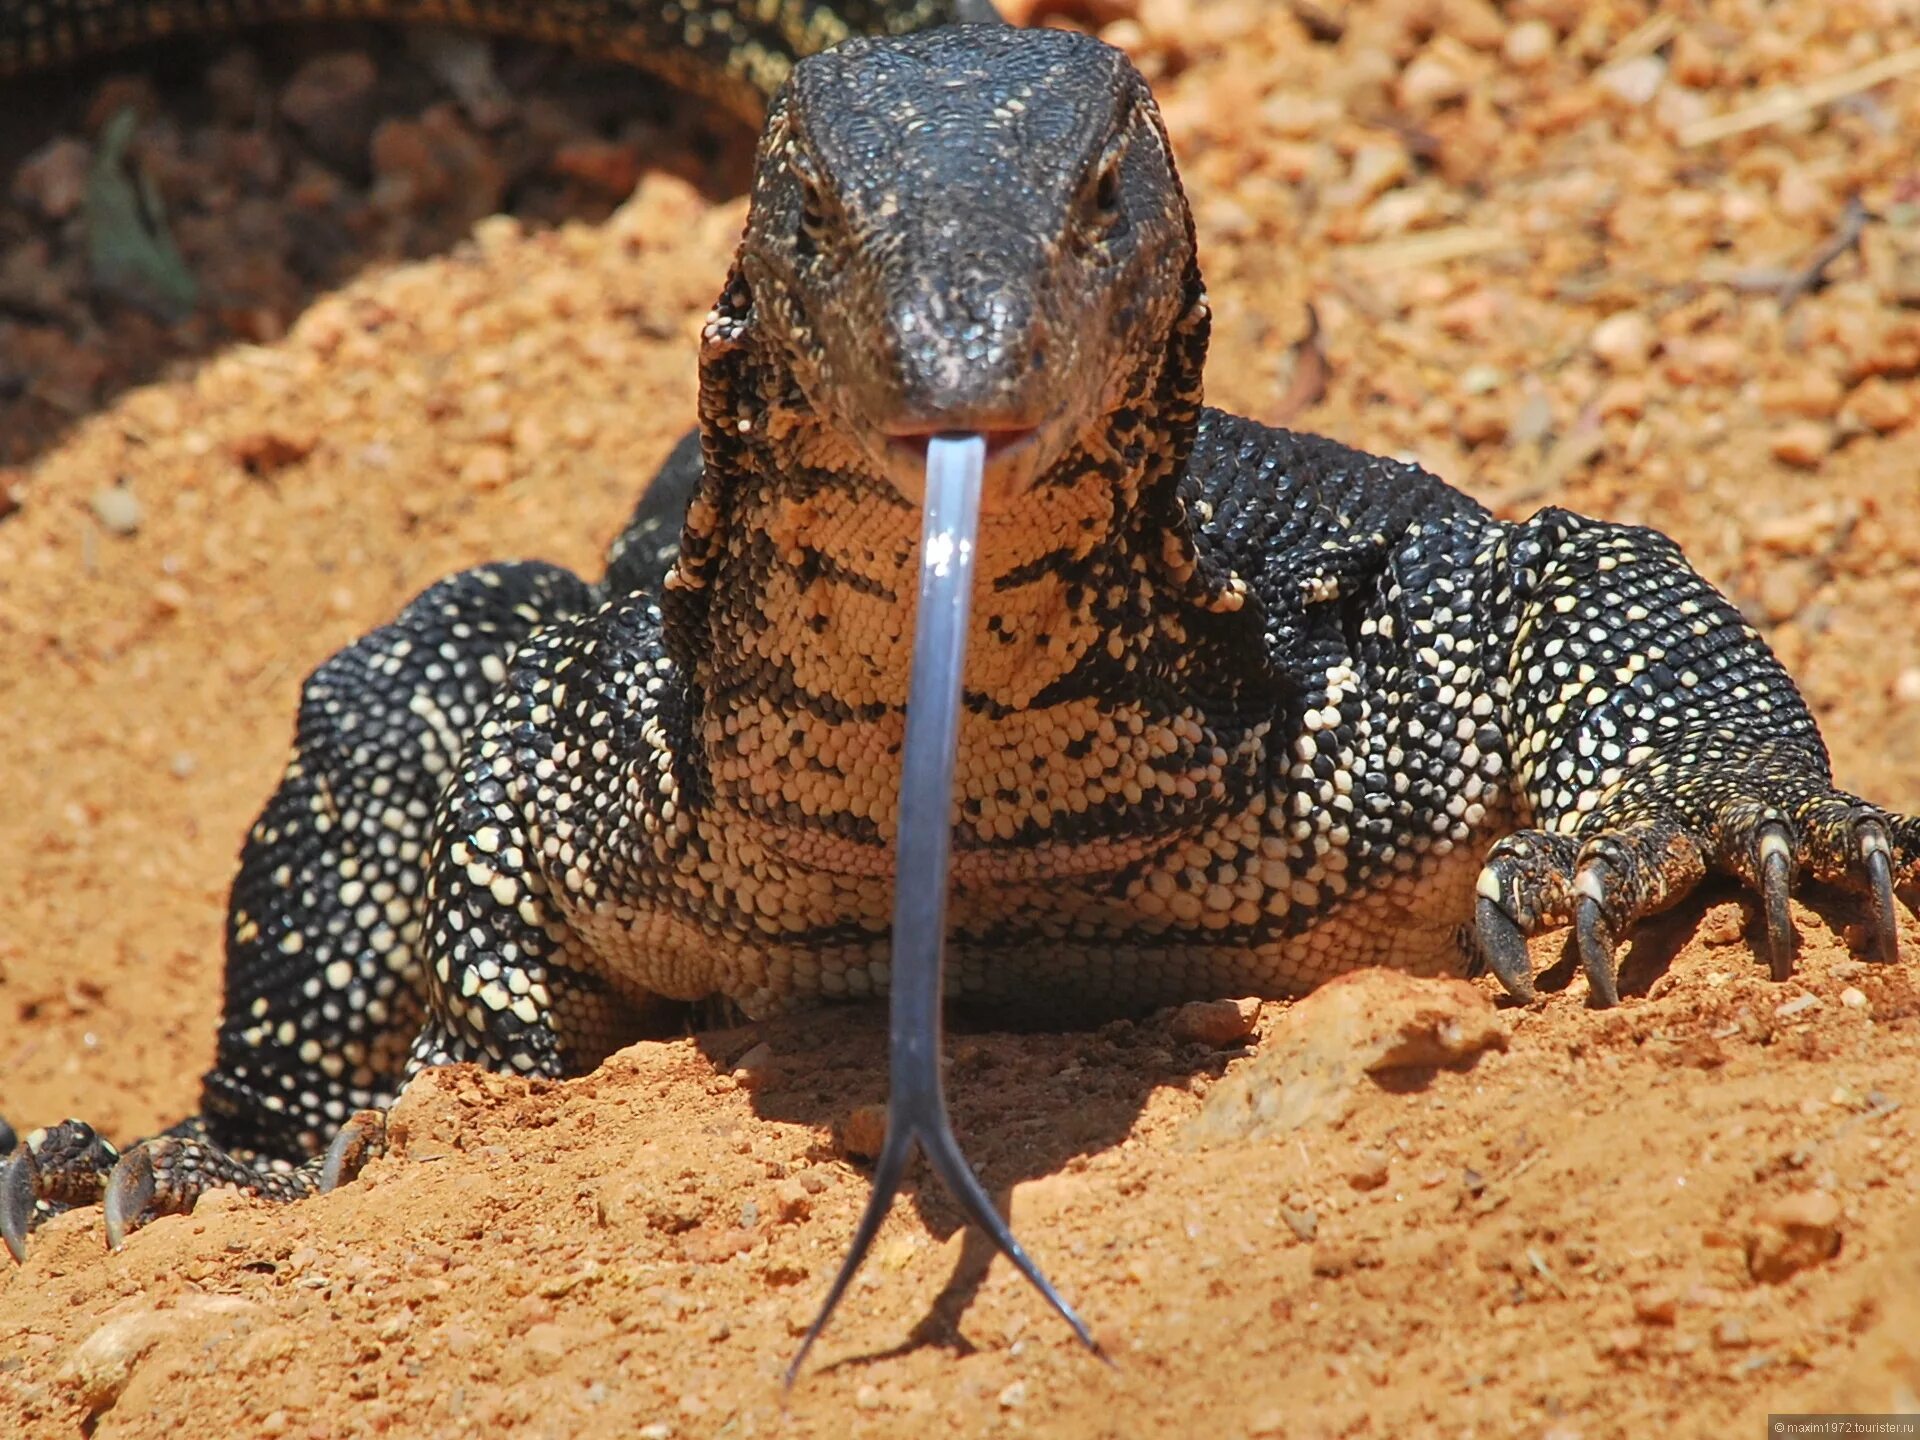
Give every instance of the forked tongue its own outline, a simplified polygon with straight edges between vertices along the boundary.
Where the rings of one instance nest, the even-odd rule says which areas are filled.
[[[885,1141],[875,1169],[872,1192],[848,1254],[786,1375],[791,1385],[865,1257],[891,1206],[916,1143],[960,1207],[1092,1350],[1099,1349],[1087,1327],[1020,1246],[965,1159],[949,1122],[941,1072],[943,983],[952,793],[974,557],[986,446],[977,434],[935,438],[928,446],[917,617],[908,696],[899,804],[890,987],[890,1099]]]

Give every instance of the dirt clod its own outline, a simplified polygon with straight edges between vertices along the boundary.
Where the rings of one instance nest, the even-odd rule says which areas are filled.
[[[1169,1034],[1177,1041],[1204,1045],[1217,1050],[1240,1044],[1257,1029],[1262,1003],[1255,998],[1207,1002],[1195,1002],[1179,1007],[1168,1023]]]
[[[1778,1284],[1806,1268],[1823,1263],[1838,1253],[1842,1242],[1840,1224],[1842,1209],[1839,1199],[1827,1190],[1791,1194],[1763,1208],[1757,1215],[1747,1250],[1749,1272],[1757,1281]]]

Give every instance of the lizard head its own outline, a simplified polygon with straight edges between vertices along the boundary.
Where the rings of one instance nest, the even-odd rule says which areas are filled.
[[[819,469],[864,474],[918,500],[928,439],[943,432],[978,431],[988,440],[987,509],[994,512],[1044,482],[1071,483],[1104,416],[1147,405],[1183,316],[1200,309],[1191,222],[1162,125],[1145,81],[1120,52],[1081,34],[971,25],[888,40],[852,42],[802,62],[775,103],[763,138],[736,278],[752,298],[753,320],[769,350]],[[1111,460],[1118,445],[1110,436],[1093,451]]]

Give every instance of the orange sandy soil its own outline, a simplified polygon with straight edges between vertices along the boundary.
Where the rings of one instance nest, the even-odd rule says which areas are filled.
[[[1798,907],[1799,972],[1774,986],[1754,959],[1750,902],[1721,888],[1631,946],[1622,1010],[1593,1014],[1555,936],[1535,947],[1552,987],[1536,1009],[1491,1009],[1491,983],[1422,993],[1460,1028],[1497,1024],[1506,1043],[1464,1067],[1342,1075],[1338,1056],[1422,1008],[1383,990],[1350,1031],[1271,1002],[1249,1044],[1213,1050],[1160,1016],[1090,1034],[956,1035],[951,1090],[965,1144],[1039,1260],[1093,1321],[1114,1363],[1087,1356],[928,1183],[901,1202],[816,1363],[788,1396],[778,1378],[850,1235],[868,1183],[835,1135],[885,1090],[881,1017],[854,1010],[637,1046],[565,1085],[437,1074],[401,1107],[397,1151],[344,1191],[283,1211],[224,1195],[105,1254],[97,1210],[46,1226],[25,1268],[0,1270],[0,1432],[36,1436],[416,1435],[1755,1436],[1770,1409],[1920,1410],[1919,924],[1902,920],[1908,964],[1884,970],[1848,958],[1861,913],[1833,896]],[[79,1113],[126,1139],[188,1112],[213,1045],[224,894],[241,835],[278,774],[302,675],[441,574],[486,558],[535,554],[588,569],[691,412],[694,335],[739,224],[740,135],[696,130],[626,77],[501,49],[493,98],[457,102],[414,47],[352,29],[166,50],[151,73],[114,65],[10,87],[0,146],[0,521],[0,1112],[21,1127]],[[1842,782],[1891,805],[1920,810],[1920,73],[1698,144],[1699,122],[1920,45],[1920,14],[1900,3],[1678,5],[1430,0],[1290,8],[1247,0],[1110,0],[1072,12],[1133,51],[1155,79],[1195,202],[1217,314],[1215,402],[1422,460],[1513,516],[1550,502],[1667,528],[1770,634],[1825,722]],[[165,323],[89,283],[75,192],[105,117],[130,102],[145,116],[134,151],[204,292],[194,317]],[[1303,1120],[1249,1140],[1196,1130],[1207,1097],[1241,1090]],[[1810,294],[1783,294],[1859,195],[1873,218]]]

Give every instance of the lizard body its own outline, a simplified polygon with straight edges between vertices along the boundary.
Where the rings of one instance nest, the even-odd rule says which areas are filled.
[[[40,71],[178,35],[216,34],[275,21],[337,19],[449,24],[487,33],[558,44],[585,54],[643,68],[720,104],[755,123],[797,59],[862,33],[902,33],[930,25],[995,20],[990,0],[104,0],[0,0],[0,77]]]

